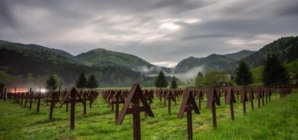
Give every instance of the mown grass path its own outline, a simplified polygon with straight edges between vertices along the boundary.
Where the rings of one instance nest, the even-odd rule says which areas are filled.
[[[16,104],[9,100],[5,101],[0,100],[0,140],[24,140],[43,139],[47,140],[52,139],[73,139],[116,140],[114,139],[128,140],[132,139],[132,115],[127,115],[121,125],[115,125],[115,121],[114,114],[100,95],[94,104],[92,108],[87,108],[87,115],[82,115],[83,107],[80,103],[76,107],[76,129],[70,132],[69,125],[70,112],[65,112],[65,105],[61,108],[55,108],[53,118],[55,120],[49,121],[49,106],[42,105],[39,114],[36,113],[36,105],[34,102],[32,110]],[[272,102],[257,108],[257,100],[254,99],[255,109],[251,110],[249,101],[247,104],[247,114],[243,115],[242,104],[238,102],[234,104],[235,108],[235,122],[230,119],[229,105],[224,104],[224,98],[221,98],[221,106],[217,106],[217,115],[218,127],[213,129],[212,124],[211,111],[206,108],[206,99],[204,96],[204,101],[202,105],[201,114],[193,114],[193,139],[213,140],[218,139],[225,140],[258,139],[290,139],[288,140],[298,139],[298,93],[292,93],[281,100],[276,92],[272,98]],[[178,99],[177,105],[172,104],[172,114],[167,114],[167,107],[155,97],[152,107],[155,118],[145,118],[143,114],[141,116],[142,139],[147,140],[180,140],[187,139],[186,124],[186,118],[181,119],[177,119],[177,114],[180,107],[181,99]]]

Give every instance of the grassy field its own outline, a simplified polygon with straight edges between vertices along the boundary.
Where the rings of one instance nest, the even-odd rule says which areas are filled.
[[[36,114],[36,105],[34,102],[32,111],[9,100],[5,101],[0,100],[0,140],[7,140],[11,139],[15,140],[26,139],[30,140],[37,139],[54,139],[58,140],[63,139],[77,139],[112,140],[119,139],[128,140],[132,139],[132,115],[127,115],[121,125],[115,125],[115,115],[110,108],[107,108],[107,104],[100,95],[94,103],[92,108],[87,108],[87,115],[82,115],[83,108],[81,104],[76,105],[76,117],[75,130],[69,130],[69,123],[70,113],[66,112],[65,105],[61,108],[54,108],[54,120],[49,120],[49,106],[42,105],[40,114]],[[257,100],[254,101],[255,106],[255,110],[251,110],[250,103],[247,101],[247,112],[244,116],[241,102],[234,104],[235,108],[235,122],[230,119],[229,105],[223,103],[224,98],[221,98],[221,106],[217,106],[217,122],[218,126],[215,130],[212,126],[212,120],[211,111],[206,108],[206,101],[205,97],[199,114],[193,114],[193,129],[194,139],[214,140],[217,139],[228,140],[235,139],[239,140],[244,139],[298,139],[298,93],[293,93],[282,99],[279,98],[279,94],[275,93],[272,97],[272,102],[257,108]],[[141,116],[141,127],[142,139],[149,140],[180,140],[187,139],[186,118],[181,119],[177,119],[177,115],[180,107],[181,99],[178,100],[177,105],[172,102],[172,113],[168,115],[167,107],[155,97],[152,108],[155,118],[145,118],[143,114]]]

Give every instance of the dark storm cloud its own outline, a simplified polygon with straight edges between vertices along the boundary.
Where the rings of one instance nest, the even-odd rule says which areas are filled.
[[[283,36],[294,36],[298,35],[298,13],[298,0],[264,0],[260,1],[254,0],[241,0],[237,1],[231,0],[132,0],[85,0],[87,1],[75,0],[0,0],[0,39],[15,42],[40,44],[48,47],[61,49],[69,52],[75,55],[84,52],[97,48],[102,48],[136,55],[150,62],[163,62],[176,63],[190,56],[201,57],[214,53],[221,54],[235,52],[245,49],[252,50],[257,50],[267,44]]]
[[[3,24],[2,26],[12,26],[16,25],[14,18],[14,16],[11,11],[7,4],[6,5],[6,1],[0,1],[0,25]]]
[[[286,7],[287,8],[282,8],[280,11],[279,10],[277,15],[281,16],[296,16],[297,19],[298,14],[298,10],[297,5],[298,5],[298,1],[296,1],[294,2]],[[294,17],[292,17],[294,18],[296,18]]]

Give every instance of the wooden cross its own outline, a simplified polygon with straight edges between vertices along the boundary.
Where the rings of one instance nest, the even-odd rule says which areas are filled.
[[[254,90],[252,89],[250,89],[249,92],[248,98],[250,102],[251,100],[251,106],[252,110],[254,110],[254,106],[253,102],[254,96]]]
[[[176,105],[176,100],[175,95],[173,90],[168,90],[168,92],[166,93],[164,102],[166,102],[167,99],[168,101],[168,114],[171,114],[171,100],[175,102]]]
[[[230,106],[231,119],[234,120],[234,108],[233,103],[236,103],[235,96],[232,88],[228,88],[227,92],[226,93],[226,104],[229,104]]]
[[[196,114],[200,114],[199,110],[197,106],[194,98],[190,90],[186,89],[185,89],[183,93],[182,101],[179,112],[177,116],[177,118],[182,119],[183,117],[184,112],[187,112],[187,125],[188,139],[193,139],[192,121],[192,110],[194,110]]]
[[[126,114],[133,114],[133,132],[134,140],[141,140],[141,136],[140,117],[140,112],[144,112],[144,111],[148,113],[148,116],[153,117],[154,117],[154,115],[150,107],[146,101],[146,99],[142,92],[140,87],[138,84],[134,84],[131,89],[120,113],[117,119],[116,123],[117,125],[121,125]],[[141,102],[143,106],[140,106],[140,100]],[[130,106],[131,103],[132,105],[132,107],[128,107]]]
[[[108,105],[109,108],[111,105],[116,104],[115,118],[115,122],[117,120],[119,113],[119,104],[123,104],[124,103],[124,99],[121,95],[121,91],[115,91],[115,93],[111,99],[109,104]]]
[[[196,99],[198,99],[199,110],[200,108],[201,110],[201,105],[203,98],[203,94],[202,90],[196,90]]]
[[[243,111],[245,115],[246,113],[246,103],[248,100],[246,92],[246,88],[243,88],[239,91],[241,92],[241,102],[243,105]]]
[[[208,99],[207,104],[207,108],[211,108],[212,114],[213,123],[213,127],[215,128],[217,127],[216,116],[216,109],[215,104],[220,105],[219,97],[217,95],[216,90],[215,88],[211,88],[208,90],[207,97]]]

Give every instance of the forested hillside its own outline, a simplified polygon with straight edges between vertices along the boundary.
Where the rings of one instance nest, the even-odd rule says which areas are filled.
[[[298,36],[296,37],[284,37],[277,40],[267,45],[266,45],[258,51],[250,55],[245,58],[248,62],[252,68],[258,67],[263,65],[264,63],[265,58],[268,53],[275,53],[279,58],[281,62],[285,63],[289,63],[297,59],[298,57]]]
[[[0,44],[0,80],[7,84],[11,84],[17,80],[17,84],[21,85],[28,84],[39,84],[35,86],[43,86],[43,85],[48,77],[53,74],[57,74],[60,78],[61,83],[62,83],[66,86],[74,86],[75,81],[82,70],[88,75],[94,73],[99,81],[100,86],[129,86],[134,83],[137,82],[141,84],[149,86],[153,86],[154,78],[146,77],[140,73],[124,67],[110,66],[106,66],[98,67],[82,65],[73,60],[72,60],[52,51],[46,49],[40,48],[32,48],[18,44],[11,43],[2,41]]]
[[[169,73],[170,73],[172,69],[163,67],[153,65],[150,63],[136,56],[119,52],[116,52],[98,48],[87,52],[86,53],[82,53],[76,56],[75,58],[85,65],[99,67],[108,66],[112,66],[123,67],[127,68],[144,73],[149,75],[156,74],[161,70],[165,71]],[[150,71],[145,71],[141,68],[150,69],[152,70]]]
[[[253,51],[241,51],[236,53],[224,55],[212,54],[206,57],[200,58],[190,57],[179,62],[175,68],[180,71],[187,71],[195,67],[203,67],[204,71],[215,70],[225,70],[229,73],[232,73],[233,69],[230,68],[233,67],[234,69],[235,65],[234,64],[239,60],[253,53]]]

